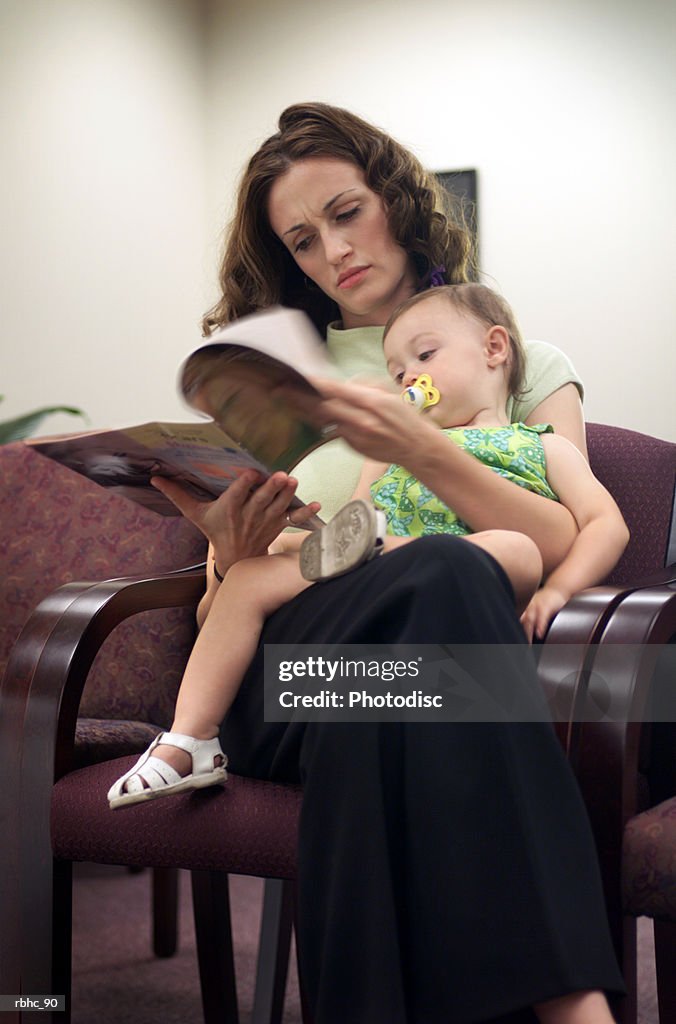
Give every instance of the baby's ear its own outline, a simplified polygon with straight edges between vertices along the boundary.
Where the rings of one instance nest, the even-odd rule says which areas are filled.
[[[504,364],[508,362],[511,356],[511,344],[508,331],[503,326],[495,325],[486,332],[484,344],[484,348],[487,359],[487,365],[491,367],[496,367]]]

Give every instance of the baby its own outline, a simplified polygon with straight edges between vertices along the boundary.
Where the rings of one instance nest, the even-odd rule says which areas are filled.
[[[258,644],[264,619],[311,584],[353,570],[369,559],[425,535],[451,533],[483,548],[500,564],[510,580],[528,639],[543,636],[551,619],[575,592],[598,582],[611,570],[627,544],[628,532],[618,508],[575,447],[546,425],[509,424],[506,402],[522,388],[524,355],[518,328],[507,302],[483,285],[467,284],[439,287],[418,294],[395,310],[385,330],[384,347],[388,371],[410,408],[400,408],[400,417],[408,417],[408,437],[419,435],[423,453],[432,445],[456,444],[496,472],[548,500],[558,500],[571,511],[579,531],[567,555],[538,590],[544,566],[535,542],[517,531],[492,530],[475,533],[444,503],[444,483],[435,478],[435,492],[401,465],[366,461],[353,499],[323,529],[305,536],[282,534],[264,556],[237,561],[226,573],[192,652],[180,688],[171,733],[161,733],[133,768],[114,784],[107,795],[111,808],[225,782],[225,759],[218,738],[221,723],[231,705]],[[353,385],[329,384],[325,393],[348,396]],[[395,397],[372,391],[379,401],[393,402]],[[412,429],[412,419],[419,415],[420,426]]]

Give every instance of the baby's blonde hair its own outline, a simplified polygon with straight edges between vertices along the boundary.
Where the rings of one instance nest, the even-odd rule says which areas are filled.
[[[416,305],[433,297],[445,297],[456,310],[467,313],[488,327],[501,326],[508,332],[511,351],[507,384],[510,396],[516,397],[524,393],[526,356],[522,336],[512,309],[503,297],[485,285],[474,283],[465,283],[434,287],[418,293],[402,303],[393,311],[386,324],[383,339],[387,337],[389,330],[399,317]]]

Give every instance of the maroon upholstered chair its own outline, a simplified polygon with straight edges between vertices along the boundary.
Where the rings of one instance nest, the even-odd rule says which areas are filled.
[[[654,919],[659,1005],[662,1024],[676,1019],[676,725],[668,719],[651,724],[650,696],[676,686],[675,647],[666,646],[676,641],[676,532],[675,523],[676,445],[632,431],[598,424],[588,424],[589,455],[593,471],[617,499],[632,534],[627,550],[604,586],[577,595],[552,623],[539,663],[539,676],[562,722],[557,727],[580,784],[597,842],[611,926],[629,996],[614,1008],[623,1024],[633,1024],[636,1018],[636,917],[645,915]],[[612,698],[613,721],[598,714]]]
[[[205,541],[191,525],[178,517],[165,519],[117,497],[38,454],[22,443],[0,447],[0,554],[3,570],[0,585],[0,679],[17,637],[37,604],[58,586],[76,579],[103,579],[143,572],[159,573],[196,562],[205,556]],[[74,763],[84,765],[144,750],[157,731],[171,722],[173,698],[181,677],[185,648],[195,634],[191,612],[148,612],[123,627],[96,659],[80,705],[74,748]],[[170,956],[176,949],[177,872],[157,870],[154,875],[154,944],[157,955]]]
[[[18,443],[0,448],[0,551],[4,570],[0,593],[0,670],[1,688],[0,748],[7,773],[0,794],[0,822],[14,841],[1,847],[0,992],[36,992],[42,980],[31,968],[43,956],[54,961],[53,985],[67,993],[70,985],[70,858],[153,868],[155,950],[169,956],[176,948],[177,867],[191,867],[206,1020],[236,1014],[226,869],[268,876],[255,1018],[261,1021],[280,1016],[292,920],[292,883],[277,883],[295,874],[295,832],[299,799],[296,791],[233,778],[226,794],[229,842],[202,843],[201,834],[165,818],[166,842],[161,856],[143,856],[144,838],[159,836],[152,812],[148,824],[136,815],[112,815],[100,800],[110,784],[98,783],[97,765],[120,774],[162,729],[171,725],[176,692],[194,636],[194,608],[204,586],[205,538],[180,517],[163,518],[111,493]],[[73,789],[54,790],[54,872],[42,877],[41,865],[50,836],[37,822],[48,823],[50,791],[35,783],[41,777],[61,778],[77,785],[84,776],[84,789],[69,803]],[[91,798],[119,843],[118,851],[101,856],[85,796]],[[29,696],[46,739],[28,753],[22,731]],[[42,820],[37,803],[20,801],[19,778],[45,797]],[[67,686],[60,704],[60,691],[65,679],[82,682],[71,702]],[[188,859],[175,845],[190,836],[194,839]],[[215,836],[211,819],[203,827]],[[68,819],[72,831],[58,829]],[[171,571],[193,565],[193,572]],[[78,854],[70,847],[84,842]],[[63,797],[64,817],[57,812]]]
[[[604,780],[614,771],[611,785],[616,801],[606,806],[613,829],[622,828],[619,872],[605,864],[606,889],[616,908],[621,906],[625,976],[629,985],[628,1020],[635,1011],[635,919],[640,916],[653,918],[660,1018],[665,1023],[676,1019],[676,724],[667,707],[664,722],[656,708],[656,724],[640,727],[644,709],[650,718],[649,699],[658,686],[676,691],[676,650],[673,646],[659,653],[659,644],[674,644],[676,637],[676,445],[632,432],[595,424],[589,427],[591,466],[619,502],[633,538],[608,582],[633,589],[642,578],[657,585],[636,590],[623,601],[604,630],[593,666],[598,673],[613,673],[616,697],[624,700],[623,712],[628,724],[621,730],[591,722],[581,740],[583,756],[580,768],[590,777],[601,748],[604,752]]]
[[[638,432],[603,424],[589,423],[586,428],[590,463],[595,474],[613,495],[620,506],[632,537],[620,561],[605,582],[612,586],[633,586],[646,575],[655,574],[656,578],[664,579],[663,568],[676,564],[676,542],[674,494],[674,480],[676,472],[676,445]]]
[[[0,748],[3,774],[6,766],[14,799],[7,813],[17,839],[0,846],[0,879],[9,878],[11,889],[3,930],[19,947],[16,962],[24,992],[68,992],[70,983],[68,902],[71,860],[192,868],[206,1020],[236,1021],[228,945],[230,932],[224,925],[225,872],[238,871],[281,880],[279,907],[268,907],[275,922],[288,921],[290,881],[295,875],[295,833],[300,796],[297,789],[233,777],[222,793],[205,792],[138,806],[132,815],[110,815],[105,798],[107,787],[132,762],[129,757],[75,769],[72,746],[80,699],[98,647],[122,621],[146,608],[195,607],[203,586],[203,574],[177,573],[159,579],[147,577],[62,588],[45,601],[30,619],[14,649],[4,684],[5,700],[0,719],[7,718],[11,749]],[[624,829],[651,801],[639,805],[638,729],[593,729],[585,720],[585,704],[592,694],[590,670],[602,669],[633,711],[642,709],[652,676],[651,650],[633,663],[626,655],[617,666],[600,664],[617,649],[616,634],[642,638],[630,648],[660,650],[658,641],[676,635],[676,605],[664,571],[655,586],[644,579],[665,565],[673,502],[676,446],[634,432],[589,425],[590,454],[595,471],[617,496],[633,532],[629,549],[609,585],[580,594],[558,615],[540,652],[539,675],[561,722],[559,733],[580,781],[597,839],[615,937],[627,971],[632,971],[631,944],[627,939],[621,886]],[[283,967],[287,950],[286,937],[281,950],[271,943],[270,961]],[[626,1024],[632,1020],[630,999],[621,1007]],[[30,939],[20,931],[24,921],[31,921]],[[629,625],[619,616],[626,605]]]

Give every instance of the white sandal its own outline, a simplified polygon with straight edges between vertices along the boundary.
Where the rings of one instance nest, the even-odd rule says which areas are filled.
[[[202,740],[176,733],[160,733],[130,770],[113,784],[106,796],[112,809],[208,786],[224,784],[227,778],[225,767],[228,759],[222,750],[218,739]],[[152,756],[152,751],[160,744],[173,746],[188,752],[192,758],[192,773],[182,777],[175,769],[162,759]],[[214,759],[222,757],[222,765],[214,767]]]
[[[321,529],[310,533],[303,542],[300,549],[300,570],[303,577],[310,581],[326,580],[346,573],[362,564],[381,552],[386,529],[386,516],[361,499],[355,499],[347,504]]]

